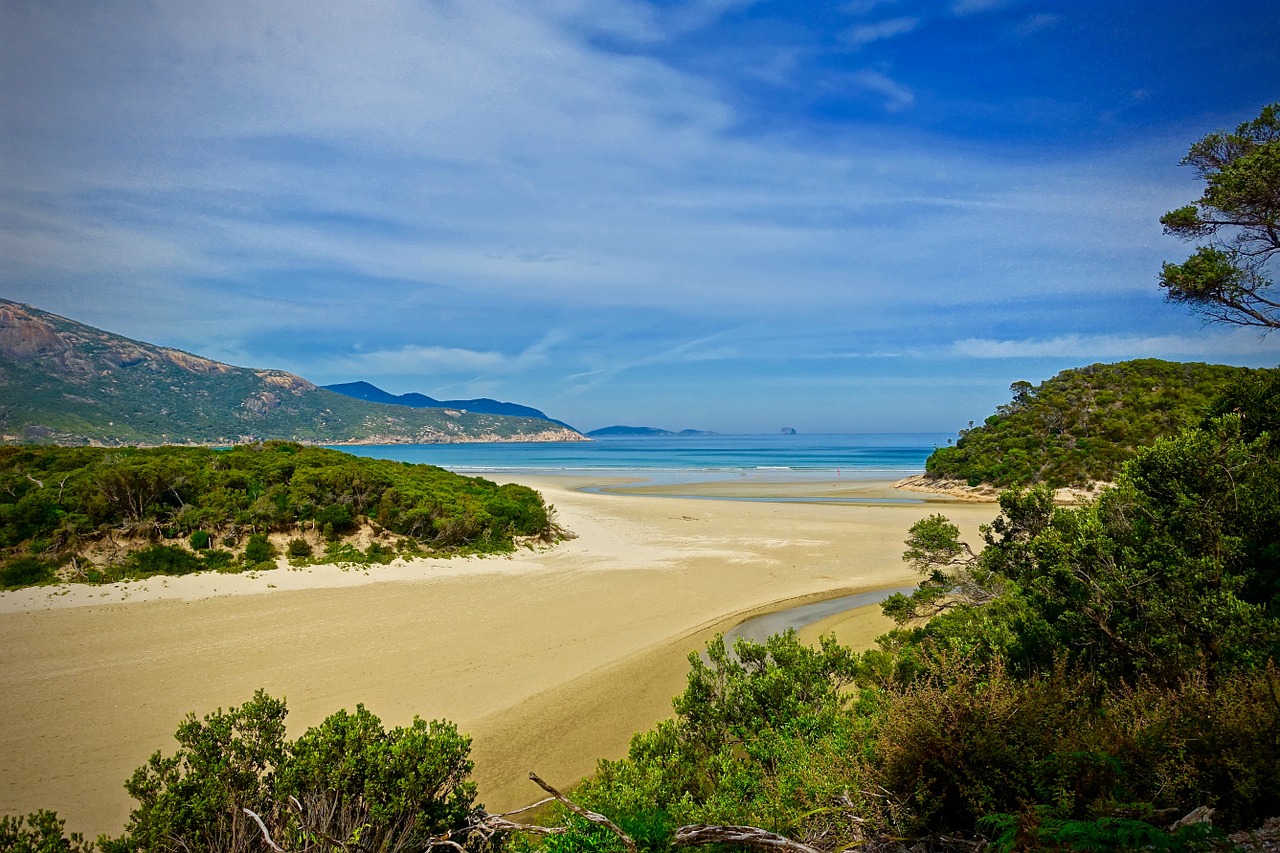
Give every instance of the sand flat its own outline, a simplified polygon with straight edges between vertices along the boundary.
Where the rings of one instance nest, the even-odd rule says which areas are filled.
[[[414,561],[362,571],[331,567],[148,580],[125,585],[20,591],[0,594],[0,814],[55,808],[74,831],[119,833],[131,804],[122,783],[154,750],[173,751],[172,733],[184,714],[241,704],[259,687],[288,700],[293,736],[337,709],[363,703],[388,725],[406,724],[415,716],[452,719],[472,735],[482,800],[492,808],[509,808],[538,798],[526,772],[536,770],[554,784],[569,785],[593,770],[596,758],[622,756],[631,734],[670,714],[670,698],[683,687],[687,654],[743,617],[787,601],[907,584],[914,577],[899,555],[910,523],[941,508],[970,536],[996,513],[990,505],[837,505],[743,502],[581,493],[582,480],[519,477],[542,492],[577,538],[550,549],[497,558]]]

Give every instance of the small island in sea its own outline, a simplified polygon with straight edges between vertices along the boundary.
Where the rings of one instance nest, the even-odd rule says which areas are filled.
[[[615,425],[589,431],[585,435],[589,438],[614,437],[664,437],[715,436],[718,432],[690,429],[675,431],[652,427]]]

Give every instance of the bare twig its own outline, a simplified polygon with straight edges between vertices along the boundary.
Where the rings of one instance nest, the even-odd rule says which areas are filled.
[[[265,842],[270,848],[278,853],[288,853],[284,849],[279,846],[273,841],[265,824],[258,814],[247,808],[242,808],[242,811],[256,822],[262,833]]]
[[[529,778],[572,812],[590,822],[599,824],[604,826],[614,833],[632,853],[638,853],[638,849],[634,840],[612,821],[603,815],[588,810],[571,801],[566,797],[539,777],[536,773],[530,771]]]
[[[677,829],[672,840],[673,846],[697,846],[713,844],[735,844],[755,849],[773,851],[788,851],[788,853],[824,853],[818,849],[757,827],[742,826],[688,825]]]

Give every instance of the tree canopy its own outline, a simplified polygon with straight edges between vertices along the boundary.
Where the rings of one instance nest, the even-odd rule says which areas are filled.
[[[388,561],[395,551],[474,552],[511,551],[515,537],[554,538],[556,528],[539,493],[527,487],[461,476],[437,467],[358,457],[338,451],[283,442],[268,442],[222,450],[199,447],[125,448],[0,447],[0,587],[20,587],[54,580],[111,581],[156,574],[183,574],[204,569],[226,570],[234,565],[250,569],[274,556],[267,534],[300,537],[288,546],[291,558],[310,553],[311,545],[328,544],[323,558],[332,562]],[[363,525],[385,534],[369,547],[378,553],[359,555],[347,540]]]
[[[1190,241],[1207,240],[1183,264],[1164,263],[1159,279],[1169,301],[1185,305],[1212,321],[1269,329],[1280,328],[1280,294],[1275,293],[1270,264],[1280,250],[1280,102],[1264,107],[1257,119],[1240,124],[1234,132],[1217,131],[1194,143],[1181,164],[1191,166],[1206,185],[1199,200],[1164,214],[1161,220],[1165,233]]]

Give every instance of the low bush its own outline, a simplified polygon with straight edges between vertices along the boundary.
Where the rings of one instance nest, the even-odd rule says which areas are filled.
[[[203,566],[201,559],[196,555],[178,546],[157,544],[133,553],[127,561],[126,565],[129,571],[138,576],[167,575],[184,575],[199,571]]]
[[[45,583],[54,580],[54,569],[50,564],[33,557],[20,557],[0,568],[0,587],[13,589]]]
[[[276,549],[270,542],[266,534],[262,533],[254,533],[249,536],[243,555],[243,560],[246,565],[254,566],[258,564],[272,561],[276,554]]]

